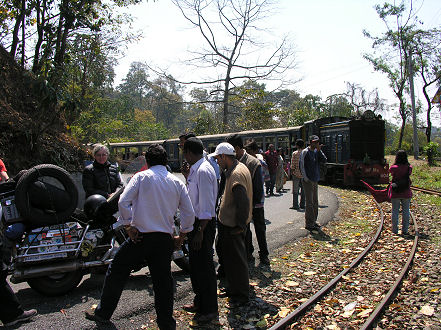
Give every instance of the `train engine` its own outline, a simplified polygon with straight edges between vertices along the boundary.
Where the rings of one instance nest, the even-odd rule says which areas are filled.
[[[325,177],[325,181],[329,183],[340,183],[346,185],[354,186],[361,185],[360,179],[372,184],[385,184],[389,183],[388,165],[384,157],[385,135],[385,123],[380,116],[376,116],[372,111],[366,110],[361,117],[357,117],[341,121],[323,124],[319,126],[319,135],[324,146],[322,148],[328,160]]]

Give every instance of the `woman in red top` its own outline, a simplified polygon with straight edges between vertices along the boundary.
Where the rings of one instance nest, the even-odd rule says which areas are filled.
[[[398,192],[391,189],[392,215],[392,232],[396,234],[398,233],[398,222],[400,207],[400,203],[402,208],[402,235],[407,235],[408,233],[410,214],[410,202],[412,195],[410,187],[410,178],[408,181],[409,185],[402,190]],[[392,176],[392,182],[396,182],[411,175],[412,170],[412,166],[409,164],[406,152],[403,150],[399,150],[396,155],[395,163],[388,169]]]
[[[7,174],[7,171],[5,166],[1,158],[0,161],[0,181],[7,181],[9,178]]]

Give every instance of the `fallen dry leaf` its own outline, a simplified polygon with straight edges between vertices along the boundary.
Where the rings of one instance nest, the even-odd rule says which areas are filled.
[[[421,308],[420,313],[423,314],[427,316],[432,316],[434,313],[434,308],[428,305],[425,305]]]
[[[370,313],[374,310],[372,309],[368,308],[370,309],[366,309],[356,315],[359,317],[366,317],[370,315]]]

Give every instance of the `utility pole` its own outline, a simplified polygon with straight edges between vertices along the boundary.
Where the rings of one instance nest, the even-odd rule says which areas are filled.
[[[417,119],[416,115],[415,98],[414,91],[413,70],[412,55],[412,51],[410,51],[408,60],[409,70],[409,79],[411,98],[412,111],[413,125],[413,144],[414,158],[418,160],[419,154],[418,136],[417,131]]]

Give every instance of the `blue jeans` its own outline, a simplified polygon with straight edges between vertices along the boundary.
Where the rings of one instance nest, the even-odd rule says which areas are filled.
[[[396,234],[398,233],[398,226],[400,207],[400,203],[402,207],[402,233],[404,234],[408,233],[410,214],[410,198],[393,198],[391,199],[392,205],[392,232]]]

